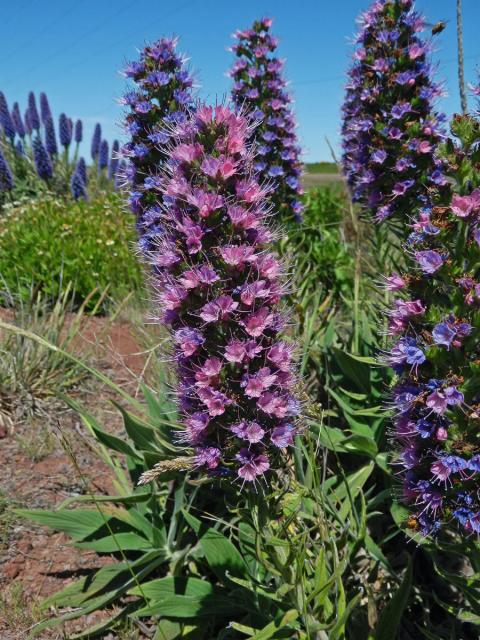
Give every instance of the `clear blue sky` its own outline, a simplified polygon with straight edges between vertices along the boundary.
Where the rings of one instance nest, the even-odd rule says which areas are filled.
[[[243,0],[237,2],[222,0],[83,0],[17,0],[17,2],[2,2],[0,29],[0,87],[6,94],[10,104],[16,99],[25,106],[28,90],[46,91],[55,114],[64,111],[70,116],[83,118],[88,137],[96,120],[100,121],[109,140],[119,136],[118,123],[121,111],[115,101],[122,92],[124,81],[118,73],[124,60],[136,58],[136,51],[145,41],[172,34],[180,36],[180,50],[189,54],[193,68],[197,70],[202,96],[213,99],[228,93],[230,81],[225,75],[233,56],[227,51],[234,29],[247,27],[258,16],[270,15],[275,18],[274,29],[280,39],[279,54],[287,59],[286,71],[295,97],[300,136],[307,161],[330,159],[325,136],[338,148],[340,123],[339,116],[351,37],[355,30],[355,17],[370,4],[367,0]],[[448,22],[447,30],[436,40],[440,76],[445,79],[449,95],[440,105],[449,114],[459,109],[456,68],[455,0],[418,0],[418,6],[432,23],[442,19]],[[480,0],[464,0],[464,41],[467,81],[472,81],[480,61],[480,42],[478,35],[480,20]]]

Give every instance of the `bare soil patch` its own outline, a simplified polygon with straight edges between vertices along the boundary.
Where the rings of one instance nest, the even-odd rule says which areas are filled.
[[[107,556],[100,557],[93,552],[76,549],[64,534],[56,533],[18,517],[14,508],[54,508],[66,499],[85,493],[84,479],[88,481],[88,490],[94,493],[111,492],[110,475],[106,466],[93,454],[90,437],[77,414],[57,401],[53,401],[47,414],[2,427],[0,435],[0,637],[4,640],[23,640],[35,623],[48,616],[49,612],[40,612],[39,603],[47,596],[66,586],[77,577],[112,560]],[[111,324],[107,318],[84,318],[75,346],[77,352],[90,358],[94,366],[132,393],[136,390],[137,376],[141,374],[145,362],[130,322],[120,321]],[[122,428],[121,419],[110,403],[115,394],[95,380],[89,379],[85,386],[75,392],[76,397],[98,418],[105,429],[112,433],[120,433]],[[92,614],[88,621],[70,623],[68,633],[79,631],[86,625],[99,622],[104,613]],[[61,439],[66,439],[74,454],[83,475],[83,480],[78,474],[62,444]],[[65,637],[61,629],[42,632],[38,637],[56,640]],[[8,321],[9,313],[1,309],[0,317]]]

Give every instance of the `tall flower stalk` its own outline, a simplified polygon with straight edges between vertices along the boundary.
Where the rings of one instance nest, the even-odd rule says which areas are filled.
[[[192,84],[194,79],[185,67],[186,58],[176,52],[177,40],[163,38],[147,46],[141,52],[139,60],[129,63],[124,70],[124,75],[135,83],[135,89],[127,91],[121,101],[129,108],[125,118],[125,129],[131,140],[122,148],[122,153],[129,161],[126,173],[132,187],[130,204],[137,218],[137,226],[141,240],[141,246],[148,250],[151,234],[155,235],[159,219],[158,204],[153,175],[166,159],[165,145],[169,142],[169,128],[185,119],[185,110],[193,104]]]
[[[445,184],[440,161],[435,156],[435,152],[444,135],[443,124],[445,118],[434,110],[435,99],[442,93],[441,86],[432,79],[434,70],[430,61],[431,43],[420,36],[424,26],[424,18],[415,11],[413,0],[376,0],[360,18],[360,30],[357,36],[353,64],[349,72],[343,111],[343,169],[351,189],[353,200],[360,203],[369,210],[378,222],[395,215],[405,222],[414,203],[428,203],[429,189]]]
[[[287,320],[279,304],[286,291],[282,281],[283,265],[270,250],[271,233],[265,223],[271,212],[265,191],[254,176],[254,151],[248,144],[252,132],[248,119],[224,106],[200,106],[189,119],[171,129],[168,157],[163,172],[151,174],[151,181],[138,187],[157,203],[159,227],[146,254],[153,267],[159,320],[171,329],[178,379],[177,398],[183,428],[178,439],[192,450],[191,464],[200,471],[212,475],[231,475],[246,483],[256,483],[269,469],[277,467],[283,450],[292,445],[300,406],[292,391],[296,378],[292,367],[293,345],[280,336]]]
[[[3,155],[0,150],[0,192],[4,192],[12,190],[14,186],[14,182],[12,173],[9,165],[7,161]]]
[[[276,212],[282,219],[290,219],[301,220],[302,205],[299,197],[303,193],[300,181],[302,166],[299,147],[295,131],[296,127],[291,98],[286,89],[286,82],[282,75],[283,61],[274,55],[279,41],[270,32],[272,21],[269,17],[254,22],[250,29],[237,31],[234,35],[238,43],[231,47],[237,58],[230,72],[234,82],[232,90],[232,99],[237,106],[249,109],[260,123],[255,132],[257,143],[257,156],[254,168],[265,181],[269,181],[272,186],[270,196]]]
[[[399,444],[398,462],[403,480],[403,498],[410,510],[409,526],[425,535],[433,535],[448,527],[454,527],[466,536],[480,531],[480,449],[478,438],[480,419],[480,342],[479,338],[480,272],[480,165],[477,148],[480,143],[480,124],[470,116],[455,116],[451,132],[461,140],[459,145],[449,142],[446,149],[445,170],[449,180],[449,190],[437,190],[430,206],[421,209],[406,244],[408,272],[387,278],[387,288],[399,292],[390,316],[390,332],[395,342],[386,358],[399,376],[393,395],[395,414],[395,437]]]

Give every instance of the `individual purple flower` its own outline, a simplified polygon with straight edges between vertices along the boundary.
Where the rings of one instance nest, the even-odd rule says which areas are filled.
[[[7,138],[13,142],[15,135],[15,128],[13,120],[9,110],[7,102],[3,92],[0,91],[0,125],[1,129]]]
[[[444,259],[440,253],[434,250],[425,250],[423,251],[417,251],[415,254],[415,258],[420,268],[424,273],[428,274],[432,274],[436,272],[444,264]]]
[[[98,169],[101,170],[107,168],[109,161],[109,148],[107,140],[102,140],[100,146],[98,157]]]
[[[37,136],[32,142],[34,164],[38,175],[41,179],[47,182],[53,177],[53,168],[51,160],[40,138]]]
[[[50,107],[48,99],[45,93],[41,92],[39,97],[40,101],[40,115],[41,121],[44,126],[49,118],[53,120],[53,116]]]
[[[71,143],[72,139],[72,129],[70,121],[64,113],[61,113],[59,117],[59,136],[60,142],[63,147],[68,148]]]
[[[94,131],[92,136],[91,145],[91,156],[94,161],[97,161],[100,150],[102,130],[101,132],[101,126],[98,122],[94,127]]]
[[[74,139],[77,144],[81,143],[83,139],[83,124],[81,120],[77,119],[75,123],[74,134]]]
[[[124,74],[135,82],[135,90],[128,90],[121,101],[128,107],[124,123],[131,140],[122,149],[123,154],[128,160],[129,179],[136,192],[141,193],[132,207],[137,219],[137,229],[142,238],[141,247],[148,249],[151,235],[148,230],[155,225],[155,221],[150,221],[145,214],[157,201],[158,193],[150,189],[143,189],[144,183],[152,173],[156,173],[165,160],[172,127],[184,121],[186,111],[193,106],[193,77],[185,67],[186,59],[176,51],[177,39],[163,38],[153,43],[146,45],[140,54],[140,61],[127,64]]]
[[[299,198],[302,192],[301,180],[302,164],[300,158],[301,153],[295,131],[296,126],[291,97],[286,90],[286,83],[282,74],[283,62],[275,56],[278,41],[270,32],[272,21],[269,17],[254,22],[250,29],[235,32],[234,36],[237,42],[232,49],[237,57],[229,74],[233,79],[232,99],[239,108],[248,108],[259,121],[255,136],[255,142],[261,140],[265,143],[258,146],[259,159],[254,166],[260,177],[273,185],[269,196],[275,210],[282,219],[301,220],[302,205]]]
[[[152,278],[158,305],[157,316],[171,331],[178,380],[177,399],[182,427],[177,440],[193,449],[197,471],[216,476],[218,469],[228,469],[243,484],[252,485],[262,480],[271,468],[278,468],[286,449],[292,446],[298,427],[299,404],[293,394],[296,378],[292,363],[294,346],[280,338],[280,332],[286,321],[279,304],[286,291],[281,279],[284,270],[282,264],[270,250],[267,222],[271,207],[253,173],[254,151],[250,143],[254,124],[239,112],[221,104],[214,107],[200,105],[187,118],[170,129],[171,140],[166,160],[131,192],[131,200],[136,205],[147,191],[151,204],[141,218],[149,222],[149,238],[142,236],[144,255],[152,267]]]
[[[58,150],[55,129],[53,119],[50,117],[45,120],[44,124],[45,130],[45,146],[48,153],[51,157],[57,156]]]
[[[432,45],[421,37],[422,18],[415,10],[413,1],[389,0],[375,0],[360,18],[360,30],[355,40],[357,46],[347,82],[343,110],[342,138],[343,146],[342,166],[351,190],[353,200],[369,211],[378,223],[396,215],[409,217],[413,205],[428,199],[431,185],[444,186],[441,161],[434,155],[444,136],[443,126],[444,116],[435,112],[433,102],[441,90],[432,77],[432,67],[429,60]]]
[[[16,132],[19,137],[23,139],[26,133],[18,102],[13,103],[12,114],[11,113],[12,121]]]
[[[3,155],[0,150],[0,192],[11,191],[14,186],[13,174],[7,161]]]
[[[33,92],[29,92],[28,99],[28,104],[29,122],[32,129],[38,132],[40,128],[40,120],[36,104],[35,96]]]

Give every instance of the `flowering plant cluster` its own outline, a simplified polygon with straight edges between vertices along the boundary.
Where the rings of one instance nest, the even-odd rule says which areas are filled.
[[[157,235],[160,213],[156,188],[155,175],[166,159],[166,146],[170,138],[169,129],[185,119],[185,110],[193,104],[193,77],[185,67],[186,58],[176,52],[177,39],[162,38],[154,43],[146,46],[141,53],[140,60],[128,63],[123,74],[135,82],[135,90],[128,90],[120,101],[130,109],[125,118],[125,129],[131,140],[123,146],[122,153],[129,160],[126,172],[126,176],[131,186],[130,204],[137,218],[137,226],[140,237],[140,246],[146,250],[150,247],[150,240]]]
[[[456,116],[452,125],[452,133],[459,136],[461,144],[457,146],[450,140],[447,146],[445,170],[449,180],[449,193],[439,190],[428,207],[421,208],[406,245],[410,266],[409,272],[387,278],[387,288],[399,292],[390,316],[390,333],[396,340],[386,359],[400,378],[394,389],[395,436],[401,447],[399,462],[403,479],[403,496],[411,510],[410,526],[426,535],[433,534],[448,526],[455,525],[465,534],[480,533],[480,452],[478,433],[480,422],[479,386],[480,382],[479,315],[480,293],[480,162],[477,149],[480,142],[480,123],[469,116]]]
[[[264,181],[271,184],[270,197],[276,212],[284,219],[292,218],[301,221],[302,204],[299,197],[303,193],[300,180],[302,169],[300,158],[300,151],[295,131],[296,125],[291,103],[291,98],[286,90],[286,82],[282,76],[283,61],[273,55],[279,42],[270,32],[272,21],[269,17],[253,23],[252,28],[236,32],[234,36],[238,42],[230,48],[238,58],[231,69],[230,74],[234,81],[232,92],[232,100],[240,108],[246,107],[260,123],[255,132],[257,142],[255,168]]]
[[[428,203],[429,189],[444,185],[445,181],[440,160],[435,157],[435,152],[444,135],[443,124],[445,118],[434,111],[434,101],[442,92],[441,86],[433,81],[433,69],[429,58],[431,43],[421,37],[425,19],[414,10],[413,0],[376,0],[360,18],[361,28],[356,38],[357,46],[349,76],[343,108],[343,169],[351,189],[353,200],[360,203],[371,211],[377,221],[381,221],[393,215],[407,216],[415,202]]]
[[[29,93],[27,109],[22,117],[19,105],[16,101],[10,111],[5,95],[0,91],[0,151],[1,155],[0,170],[3,177],[0,181],[0,192],[12,191],[16,188],[21,192],[33,193],[36,189],[35,179],[46,183],[51,190],[63,194],[69,190],[75,199],[87,197],[87,175],[85,159],[79,157],[79,146],[83,139],[83,123],[78,119],[75,123],[64,113],[60,114],[56,128],[49,102],[45,92],[40,94],[40,111],[33,91]],[[110,157],[107,140],[99,140],[97,156],[93,157],[100,179],[104,182],[108,179],[113,185],[118,168],[118,160]],[[101,135],[101,127],[97,124],[93,136]],[[112,147],[118,151],[118,141]]]
[[[194,465],[211,475],[235,474],[242,482],[253,483],[273,467],[282,450],[292,444],[300,406],[292,391],[296,378],[291,365],[295,346],[279,336],[287,320],[278,305],[286,290],[281,281],[283,267],[277,256],[270,252],[271,232],[264,223],[271,210],[265,198],[265,190],[254,177],[252,148],[247,144],[252,134],[249,119],[225,106],[199,106],[188,119],[173,127],[164,171],[152,176],[154,188],[148,183],[140,188],[163,205],[158,211],[159,227],[146,255],[154,268],[154,283],[158,293],[159,319],[171,329],[178,377],[178,403],[183,425],[181,440],[195,450]]]

